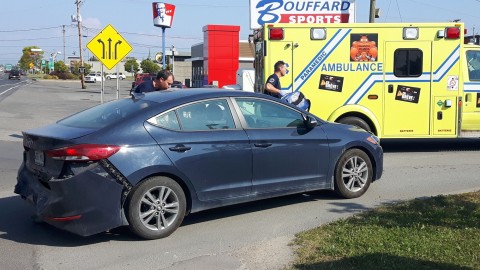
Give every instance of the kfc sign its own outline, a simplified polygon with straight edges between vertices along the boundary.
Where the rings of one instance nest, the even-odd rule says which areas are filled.
[[[250,29],[257,29],[261,27],[265,24],[274,23],[340,23],[355,22],[355,0],[329,0],[323,1],[301,0],[250,0]]]
[[[152,3],[153,9],[153,20],[154,26],[168,28],[170,28],[172,24],[175,10],[175,5],[163,3],[154,2]]]

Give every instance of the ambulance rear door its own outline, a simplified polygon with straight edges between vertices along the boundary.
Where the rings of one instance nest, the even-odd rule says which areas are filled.
[[[295,46],[293,42],[289,41],[268,41],[268,47],[266,53],[269,57],[265,57],[265,68],[266,72],[265,76],[265,80],[274,73],[274,66],[277,61],[283,61],[286,63],[287,71],[286,75],[280,78],[281,88],[282,86],[282,92],[292,91],[293,71],[294,66],[293,63],[293,52]]]

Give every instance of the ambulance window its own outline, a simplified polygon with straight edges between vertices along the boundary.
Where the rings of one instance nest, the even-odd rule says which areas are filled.
[[[469,72],[469,80],[472,81],[476,81],[480,80],[480,51],[470,50],[466,52],[468,70]]]
[[[422,75],[423,69],[422,64],[423,56],[423,52],[418,49],[397,49],[394,54],[394,75],[397,77],[418,77]]]

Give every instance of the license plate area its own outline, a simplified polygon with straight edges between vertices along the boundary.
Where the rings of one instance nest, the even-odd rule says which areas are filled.
[[[39,166],[44,166],[45,162],[44,152],[42,151],[34,151],[34,163]]]

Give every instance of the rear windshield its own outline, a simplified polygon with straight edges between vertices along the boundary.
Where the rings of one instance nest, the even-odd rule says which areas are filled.
[[[152,102],[142,100],[122,99],[121,100],[113,101],[96,106],[83,111],[56,122],[59,124],[72,127],[96,129],[100,129],[107,126],[127,118],[133,114],[141,114],[141,112],[152,106]]]

